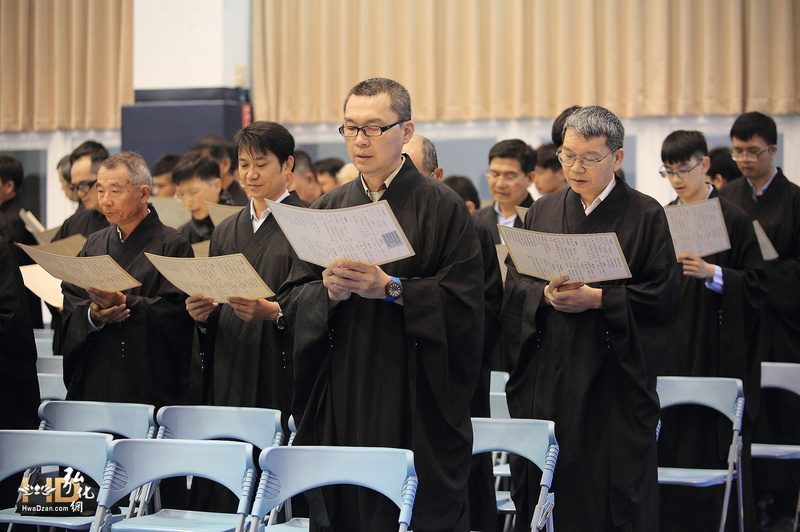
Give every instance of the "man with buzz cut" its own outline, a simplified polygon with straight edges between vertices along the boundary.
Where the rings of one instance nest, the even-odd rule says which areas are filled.
[[[324,269],[297,260],[277,297],[294,336],[295,392],[294,418],[299,421],[295,444],[395,447],[413,450],[419,483],[411,528],[418,532],[469,532],[468,486],[472,441],[470,403],[480,370],[484,320],[483,269],[479,241],[465,204],[449,187],[420,173],[402,151],[414,133],[409,92],[391,79],[375,78],[358,83],[345,97],[343,125],[339,128],[359,177],[323,195],[311,208],[328,209],[363,205],[378,201],[387,201],[416,254],[411,257],[380,266],[340,258]],[[363,487],[326,487],[310,499],[311,531],[388,530],[397,528],[398,508],[386,498]]]

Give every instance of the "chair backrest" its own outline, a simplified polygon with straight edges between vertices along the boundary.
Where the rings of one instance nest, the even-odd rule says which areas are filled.
[[[67,394],[67,390],[63,380],[64,378],[62,374],[54,373],[38,373],[38,380],[40,391],[40,400],[64,400]]]
[[[255,483],[255,468],[253,458],[253,447],[250,443],[225,441],[132,439],[123,439],[112,442],[108,447],[107,462],[98,499],[98,505],[107,508],[136,488],[153,481],[170,477],[192,475],[210,479],[226,487],[239,497],[238,513],[246,514],[249,509],[249,502]]]
[[[259,466],[263,471],[257,492],[252,514],[259,519],[290,497],[316,487],[338,484],[351,484],[369,488],[386,496],[401,509],[399,522],[409,524],[416,490],[417,481],[412,452],[408,450],[376,447],[312,446],[296,446],[292,447],[274,447],[263,450],[259,458]]]
[[[542,484],[549,487],[559,451],[559,447],[555,437],[555,423],[547,420],[520,419],[472,418],[473,434],[473,455],[488,452],[501,451],[511,453],[526,458],[538,466],[544,472]]]
[[[113,439],[111,435],[98,433],[85,432],[26,430],[0,430],[0,479],[6,478],[20,471],[30,468],[52,465],[69,466],[92,478],[96,482],[101,482],[106,461],[106,449]]]
[[[657,389],[662,409],[671,406],[681,404],[697,404],[712,408],[723,414],[734,423],[734,430],[740,430],[744,408],[744,398],[742,381],[740,379],[717,377],[679,377],[670,376],[657,378]]]
[[[770,362],[762,362],[761,367],[761,388],[776,388],[786,390],[794,393],[800,396],[800,364],[794,363]]]
[[[165,439],[195,439],[199,440],[232,439],[247,442],[260,449],[281,444],[283,434],[280,421],[280,411],[272,409],[217,406],[179,405],[161,407],[156,415],[159,427],[158,438]]]
[[[99,402],[89,401],[46,401],[39,406],[39,416],[42,421],[40,428],[48,430],[64,431],[104,432],[114,434],[127,438],[144,438],[153,437],[155,430],[154,407],[150,405],[131,403]]]
[[[63,374],[63,356],[45,356],[39,355],[36,362],[37,370],[38,373],[42,373]]]
[[[509,373],[504,371],[491,371],[490,382],[490,392],[497,392],[506,393],[506,385],[510,377]]]
[[[48,356],[53,356],[53,340],[52,336],[48,337],[43,337],[35,336],[35,344],[37,349],[37,353],[39,357]]]
[[[505,392],[490,392],[490,414],[492,418],[503,419],[508,419],[511,417],[509,411],[507,401],[507,397]]]

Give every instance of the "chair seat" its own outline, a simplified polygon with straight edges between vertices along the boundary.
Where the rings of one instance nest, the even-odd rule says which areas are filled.
[[[120,532],[129,531],[172,531],[185,530],[209,532],[215,531],[222,532],[236,530],[238,515],[234,514],[166,509],[154,514],[122,520],[112,525],[111,530]]]
[[[86,530],[90,529],[94,516],[28,516],[17,513],[14,508],[0,510],[0,523],[8,523],[60,528],[72,530]],[[115,515],[111,518],[118,520],[122,518],[122,515]]]
[[[681,485],[687,486],[702,487],[724,484],[727,476],[727,470],[721,469],[690,469],[680,468],[658,467],[658,480],[659,484]],[[736,475],[734,470],[734,479]]]
[[[493,468],[493,475],[496,477],[511,477],[510,470],[510,464],[506,463],[506,464],[495,465]]]
[[[273,532],[279,532],[282,530],[308,530],[310,525],[308,518],[295,518],[285,523],[268,526],[263,530]]]
[[[761,444],[753,443],[751,446],[751,454],[753,458],[784,459],[800,459],[800,445],[765,444]]]

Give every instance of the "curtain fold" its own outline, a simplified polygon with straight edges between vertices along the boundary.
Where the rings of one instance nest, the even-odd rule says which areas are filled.
[[[626,117],[734,114],[756,109],[769,114],[800,113],[800,2],[793,0],[406,0],[253,0],[253,98],[256,118],[291,123],[339,122],[343,95],[358,81],[375,76],[391,77],[404,84],[412,94],[415,119],[423,121],[457,121],[554,117],[570,105],[601,104]]]
[[[133,0],[3,0],[0,12],[0,70],[4,74],[0,88],[0,131],[75,129],[119,129],[121,105],[133,103],[132,57],[133,49]]]

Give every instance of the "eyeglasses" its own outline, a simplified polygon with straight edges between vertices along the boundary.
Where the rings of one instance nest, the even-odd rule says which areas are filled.
[[[489,172],[485,174],[485,175],[488,180],[493,181],[501,179],[508,184],[515,183],[525,176],[523,175],[511,173],[502,174],[495,172]]]
[[[94,180],[80,183],[76,185],[72,185],[69,187],[72,193],[78,194],[78,192],[86,194],[97,182],[97,179]]]
[[[731,158],[735,161],[755,161],[764,153],[769,150],[771,146],[767,146],[767,147],[759,151],[738,151],[734,150],[731,155]]]
[[[359,132],[363,132],[366,137],[379,137],[386,131],[391,128],[408,120],[401,120],[386,126],[371,125],[360,127],[343,125],[338,128],[339,133],[344,137],[349,138],[358,136]]]
[[[578,156],[567,154],[562,151],[557,153],[558,160],[563,166],[572,167],[577,162],[579,162],[583,168],[588,170],[596,167],[598,163],[602,161],[617,150],[620,148],[615,148],[601,158],[596,158],[584,156]]]
[[[659,174],[664,178],[671,176],[681,177],[682,178],[688,175],[689,173],[700,165],[702,161],[702,159],[691,167],[686,169],[681,169],[673,170],[667,169],[663,164],[659,170]]]
[[[187,201],[193,199],[197,197],[207,190],[211,185],[209,182],[204,189],[187,192],[179,192],[175,194],[175,198],[180,201]]]

